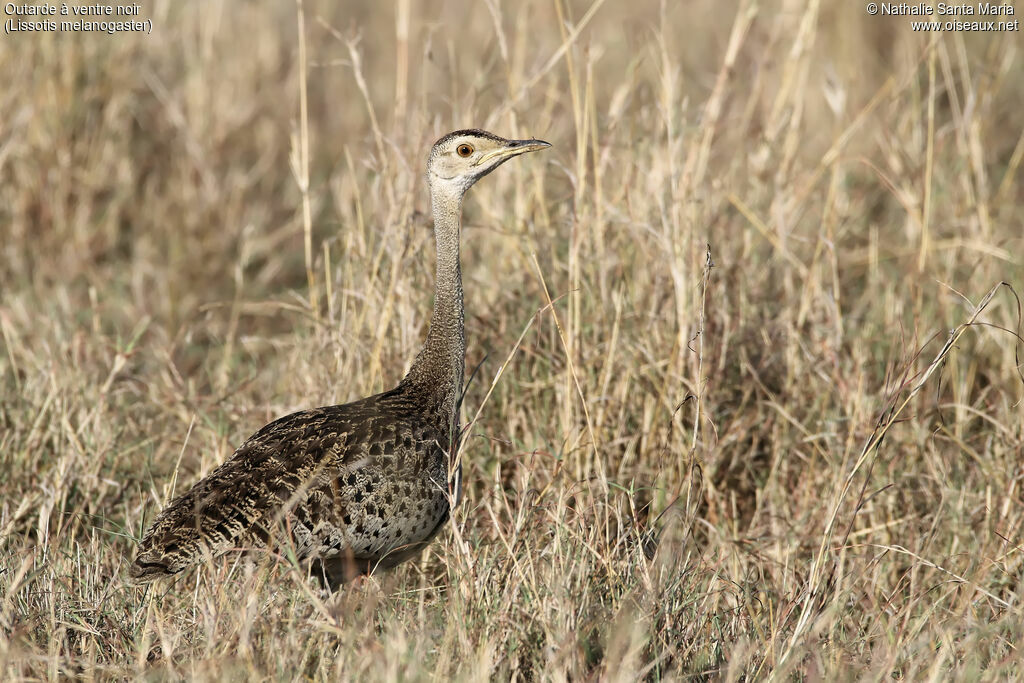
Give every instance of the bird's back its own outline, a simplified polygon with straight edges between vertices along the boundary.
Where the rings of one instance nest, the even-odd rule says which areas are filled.
[[[209,555],[215,556],[234,548],[262,547],[289,536],[300,559],[311,559],[322,569],[329,583],[334,586],[353,574],[391,566],[421,550],[447,518],[449,506],[448,454],[455,429],[450,416],[425,410],[402,388],[347,404],[297,412],[273,421],[255,433],[226,461],[162,511],[142,541],[130,573],[137,581],[146,581],[178,573]]]

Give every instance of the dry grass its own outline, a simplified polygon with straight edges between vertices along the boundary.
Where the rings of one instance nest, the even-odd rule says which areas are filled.
[[[1024,281],[1020,34],[913,34],[906,18],[868,17],[861,3],[640,3],[569,1],[361,4],[306,0],[302,46],[294,3],[146,2],[152,35],[14,35],[0,42],[0,517],[0,674],[3,678],[566,679],[1020,677],[1024,416],[1018,293]],[[295,409],[350,400],[394,384],[422,341],[432,298],[432,249],[422,168],[429,143],[449,129],[471,125],[549,139],[557,147],[506,166],[472,190],[464,239],[469,369],[481,366],[465,400],[472,435],[465,447],[467,502],[423,559],[328,598],[283,554],[252,564],[231,556],[147,592],[125,584],[125,568],[140,532],[170,495],[206,474],[265,421]]]

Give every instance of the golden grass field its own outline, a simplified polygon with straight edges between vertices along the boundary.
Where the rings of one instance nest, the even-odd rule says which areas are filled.
[[[295,2],[143,2],[152,34],[11,34],[0,42],[0,679],[399,680],[920,680],[1021,678],[1024,494],[1024,392],[1021,296],[1024,285],[1024,58],[1020,33],[913,33],[909,17],[868,16],[863,3],[571,0],[357,3],[306,0],[301,19]],[[141,533],[167,500],[208,473],[264,422],[297,409],[352,400],[394,385],[423,341],[432,301],[433,245],[423,167],[432,141],[464,126],[552,141],[553,149],[514,161],[479,183],[467,198],[463,247],[468,346],[464,502],[422,559],[327,596],[288,553],[226,556],[147,590],[128,584],[126,569]]]

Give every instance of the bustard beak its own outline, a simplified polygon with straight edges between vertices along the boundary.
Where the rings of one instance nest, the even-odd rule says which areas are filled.
[[[549,142],[536,139],[527,139],[523,140],[509,140],[504,146],[491,151],[481,157],[474,166],[488,165],[495,160],[501,162],[518,155],[530,152],[541,150],[552,146]]]

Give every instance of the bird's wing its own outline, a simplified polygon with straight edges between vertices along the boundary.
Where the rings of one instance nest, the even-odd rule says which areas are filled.
[[[233,547],[265,543],[281,518],[303,499],[307,492],[338,473],[340,468],[357,468],[362,457],[358,450],[359,440],[351,438],[356,428],[336,414],[341,406],[304,411],[283,417],[263,427],[238,448],[233,456],[163,510],[141,542],[139,552],[130,570],[131,576],[139,582],[174,574],[202,560],[206,551],[215,556]]]

